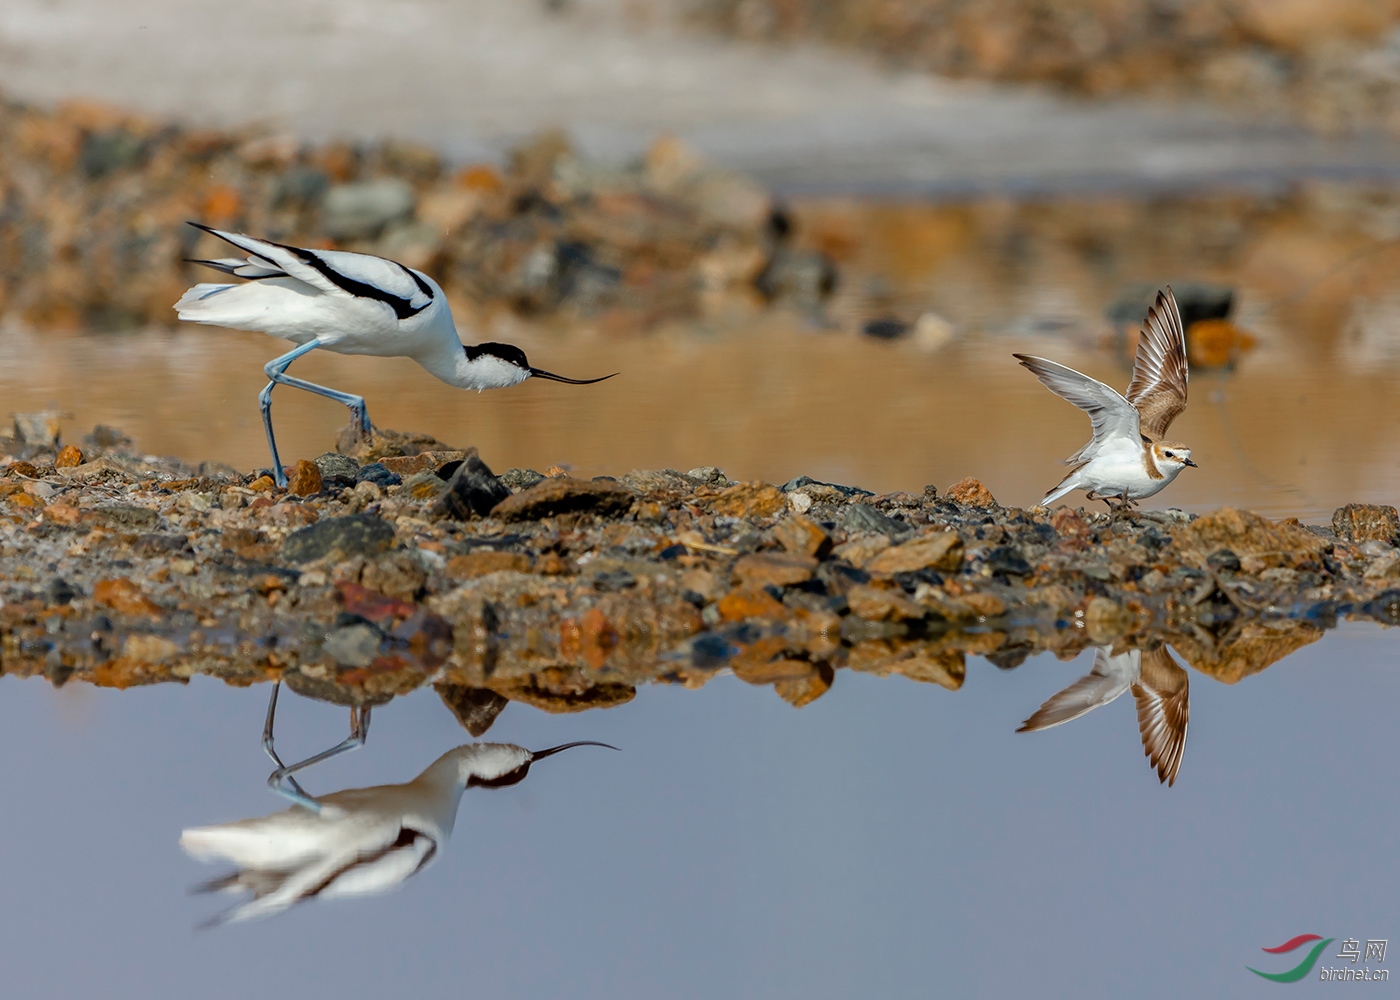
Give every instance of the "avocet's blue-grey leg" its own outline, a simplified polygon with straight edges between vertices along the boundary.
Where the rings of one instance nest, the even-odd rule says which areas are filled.
[[[275,751],[273,732],[276,705],[280,682],[275,685],[270,698],[263,736],[263,749],[278,767],[268,778],[268,785],[273,791],[295,803],[319,813],[322,807],[317,801],[308,795],[292,775],[296,772],[344,752],[364,745],[370,723],[370,708],[351,708],[351,734],[337,746],[292,765],[284,765]]]
[[[276,446],[271,417],[271,392],[278,383],[302,389],[340,402],[351,410],[352,418],[357,421],[362,433],[369,433],[370,427],[365,401],[362,397],[325,387],[286,375],[286,370],[293,361],[321,345],[319,340],[312,340],[269,362],[264,369],[270,381],[259,395],[262,415],[273,463],[274,479],[279,487],[286,488],[287,480]]]
[[[261,413],[271,454],[274,480],[279,487],[285,488],[287,483],[276,445],[271,416],[271,394],[286,368],[294,360],[319,346],[319,340],[312,340],[269,362],[265,367],[265,372],[271,380],[260,393],[259,397]]]
[[[262,741],[264,751],[278,768],[268,780],[278,794],[283,795],[311,810],[319,813],[321,809],[320,804],[310,797],[293,777],[286,773],[287,769],[275,749],[273,732],[276,706],[280,689],[280,680],[274,683],[268,707]],[[273,781],[280,775],[285,775],[289,788]]]
[[[362,433],[370,433],[370,424],[364,398],[357,395],[346,393],[283,374],[274,377],[277,383],[299,388],[330,398],[347,406],[351,410],[352,418],[357,421]]]

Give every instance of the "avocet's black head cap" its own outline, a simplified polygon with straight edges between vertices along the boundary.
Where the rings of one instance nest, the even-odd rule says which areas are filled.
[[[469,360],[474,360],[480,357],[489,356],[497,358],[528,372],[530,376],[570,384],[582,385],[595,383],[614,377],[617,373],[597,378],[581,380],[560,376],[542,369],[531,367],[524,352],[517,347],[508,344],[490,342],[477,345],[462,345]]]
[[[473,360],[485,356],[494,357],[528,371],[530,367],[526,354],[520,349],[512,345],[501,343],[489,342],[477,345],[463,345],[467,358]]]

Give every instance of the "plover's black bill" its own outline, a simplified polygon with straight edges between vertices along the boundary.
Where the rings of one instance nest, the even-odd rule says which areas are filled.
[[[613,373],[607,376],[585,380],[573,379],[557,375],[541,369],[531,367],[528,370],[531,376],[564,383],[580,385],[597,383],[613,377],[620,373]]]

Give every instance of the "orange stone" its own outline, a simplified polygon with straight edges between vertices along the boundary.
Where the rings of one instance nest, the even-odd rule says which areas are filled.
[[[44,517],[46,521],[69,525],[77,523],[82,513],[76,508],[66,503],[56,502],[46,507],[44,511]]]
[[[759,482],[737,484],[727,488],[716,496],[702,500],[702,504],[717,514],[738,517],[767,517],[779,513],[787,507],[786,496],[776,486]]]
[[[792,659],[778,659],[766,663],[756,664],[746,664],[734,663],[733,670],[735,676],[748,683],[758,685],[772,684],[783,681],[807,679],[819,673],[815,665],[807,661]]]
[[[732,573],[739,583],[755,587],[771,585],[781,587],[805,582],[811,579],[817,567],[817,560],[812,557],[764,552],[744,556],[735,563]]]
[[[945,495],[947,499],[951,500],[961,506],[984,507],[996,506],[996,502],[992,494],[980,481],[972,477],[967,477],[951,486]]]
[[[162,609],[143,594],[139,585],[129,578],[101,579],[93,587],[93,599],[95,603],[106,606],[124,614],[157,616],[162,614]]]
[[[250,483],[247,488],[254,492],[271,492],[275,487],[275,481],[269,476],[261,476]]]
[[[312,461],[303,459],[298,461],[293,468],[288,478],[288,493],[300,496],[312,496],[321,492],[323,485],[322,476],[318,466]]]
[[[522,553],[488,550],[481,550],[456,556],[447,561],[446,571],[449,576],[459,579],[471,579],[502,571],[529,572],[531,568],[531,560],[529,556]]]
[[[815,671],[806,677],[799,679],[780,680],[773,685],[777,694],[795,707],[800,708],[814,701],[829,690],[834,680],[834,671],[827,663],[813,664]]]
[[[742,587],[731,591],[718,601],[717,606],[722,619],[726,621],[740,621],[752,618],[789,618],[789,610],[765,591]]]
[[[83,453],[75,446],[70,444],[64,447],[57,455],[54,463],[56,468],[72,468],[82,464],[84,460]]]

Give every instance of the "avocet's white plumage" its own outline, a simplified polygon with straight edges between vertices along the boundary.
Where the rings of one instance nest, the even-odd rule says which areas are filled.
[[[1090,414],[1093,439],[1065,461],[1074,467],[1040,503],[1045,506],[1075,489],[1086,489],[1090,499],[1118,498],[1124,508],[1161,491],[1187,466],[1195,467],[1189,447],[1163,439],[1172,421],[1185,409],[1189,376],[1184,328],[1173,293],[1169,286],[1150,308],[1139,339],[1132,378],[1126,397],[1099,381],[1051,360],[1019,354],[1013,355],[1050,390]]]
[[[572,746],[601,745],[583,741],[535,752],[510,744],[472,743],[450,750],[408,783],[345,790],[318,798],[319,812],[300,805],[267,816],[182,831],[180,847],[197,860],[231,862],[237,870],[197,887],[197,891],[249,891],[252,898],[212,918],[205,926],[270,916],[306,900],[372,895],[390,891],[434,862],[452,833],[461,796],[468,786],[501,787],[523,779],[532,763]]]
[[[481,390],[514,386],[532,377],[574,384],[590,384],[612,376],[583,380],[569,379],[531,366],[521,349],[505,344],[462,345],[443,291],[428,275],[388,259],[352,252],[300,248],[190,223],[246,252],[247,258],[223,258],[192,261],[244,280],[230,283],[201,283],[187,290],[175,305],[180,320],[266,333],[299,346],[265,366],[270,382],[259,397],[277,484],[286,485],[273,434],[270,411],[271,390],[275,384],[292,385],[348,405],[363,433],[371,429],[363,398],[287,376],[285,371],[298,356],[318,348],[338,353],[411,358],[440,380],[459,388]]]
[[[1189,716],[1189,678],[1185,670],[1174,661],[1166,647],[1144,652],[1134,649],[1114,656],[1107,646],[1096,649],[1092,671],[1046,700],[1034,714],[1024,722],[1017,732],[1041,731],[1069,722],[1113,701],[1126,691],[1132,690],[1136,704],[1140,734],[1145,754],[1163,782],[1173,785],[1182,760]]]

